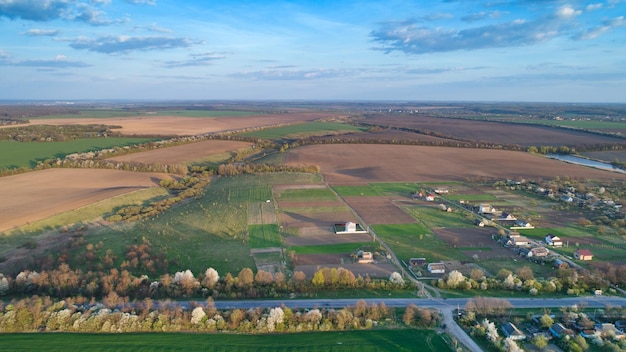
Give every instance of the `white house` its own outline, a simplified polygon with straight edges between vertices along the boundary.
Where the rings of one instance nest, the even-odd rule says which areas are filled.
[[[440,262],[436,263],[429,263],[427,266],[427,270],[432,274],[444,274],[445,272],[445,267],[444,263]]]
[[[557,236],[553,234],[547,234],[545,238],[545,241],[547,245],[557,247],[562,247],[563,245],[563,243],[561,239]]]
[[[496,212],[495,208],[490,205],[491,204],[487,204],[483,203],[485,204],[479,204],[479,213],[486,214],[492,214]]]

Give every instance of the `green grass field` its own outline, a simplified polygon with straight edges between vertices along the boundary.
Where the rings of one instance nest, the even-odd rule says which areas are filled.
[[[431,330],[401,329],[397,330],[372,330],[287,334],[244,335],[238,334],[199,334],[177,333],[131,334],[79,334],[61,333],[21,334],[3,334],[0,351],[58,351],[62,352],[81,351],[131,351],[135,352],[148,351],[197,351],[280,352],[284,351],[313,352],[331,351],[336,352],[410,351],[441,352],[451,350],[440,335]]]
[[[142,237],[146,237],[152,244],[154,253],[165,252],[170,263],[169,273],[189,269],[196,273],[202,272],[209,267],[215,268],[221,275],[230,272],[235,274],[245,267],[254,268],[254,262],[249,252],[251,247],[280,244],[275,235],[267,236],[266,227],[257,233],[255,228],[253,238],[248,238],[248,203],[271,199],[271,186],[277,184],[308,184],[320,182],[318,174],[272,173],[259,175],[243,175],[232,177],[220,177],[209,184],[204,195],[191,202],[184,202],[154,217],[128,224],[124,223],[92,230],[85,240],[88,244],[103,241],[102,254],[108,249],[112,249],[120,262],[124,259],[126,246],[140,242]],[[69,254],[73,258],[80,258],[84,247]]]
[[[343,197],[364,196],[381,196],[381,194],[375,189],[369,185],[367,186],[334,186],[333,188],[339,195]]]
[[[281,247],[281,238],[277,224],[266,224],[262,225],[248,225],[250,240],[250,248],[256,248]]]
[[[332,254],[351,253],[358,249],[366,248],[377,248],[380,246],[375,242],[360,242],[358,243],[346,243],[323,245],[297,246],[290,247],[287,249],[295,251],[296,254]]]
[[[381,194],[384,195],[390,195],[409,196],[410,194],[418,189],[416,184],[412,183],[373,183],[369,185]]]
[[[281,139],[296,136],[306,136],[340,132],[355,132],[364,131],[367,129],[341,123],[329,122],[311,122],[309,123],[298,124],[287,126],[267,129],[245,133],[240,135],[265,139]]]
[[[494,196],[490,194],[486,194],[482,193],[483,194],[452,194],[444,195],[444,198],[451,201],[459,201],[461,200],[475,202],[479,202],[496,200],[498,199]]]
[[[142,138],[113,137],[109,138],[104,138],[82,139],[72,141],[60,142],[28,142],[0,141],[0,168],[33,167],[37,165],[37,161],[41,161],[52,158],[63,157],[68,154],[92,151],[110,148],[117,146],[125,146],[153,141],[158,139]]]
[[[326,188],[315,188],[311,189],[288,189],[280,193],[279,196],[280,200],[284,201],[301,202],[309,202],[332,201],[338,201],[338,200],[334,193],[330,190]]]
[[[438,238],[425,226],[421,224],[389,224],[380,225],[371,225],[376,233],[393,251],[400,260],[408,261],[409,258],[416,257],[425,257],[429,261],[452,260],[466,260],[469,258],[459,250],[451,248],[442,240]]]
[[[474,227],[472,219],[467,218],[464,212],[459,211],[455,212],[446,212],[436,207],[412,206],[407,206],[402,208],[406,212],[413,217],[419,220],[429,228],[467,228]]]

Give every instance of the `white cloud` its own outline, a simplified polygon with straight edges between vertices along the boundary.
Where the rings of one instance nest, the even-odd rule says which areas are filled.
[[[100,53],[125,53],[138,50],[142,51],[151,50],[158,50],[189,47],[193,44],[189,39],[183,38],[164,37],[154,36],[135,37],[121,36],[106,36],[101,38],[91,39],[84,37],[80,37],[75,40],[69,45],[75,49],[82,49]]]
[[[333,69],[311,69],[307,70],[303,69],[299,70],[289,69],[275,69],[271,68],[266,70],[241,72],[233,75],[232,76],[240,78],[246,78],[254,80],[311,80],[325,78],[343,77],[351,73],[347,70]]]
[[[59,30],[47,29],[31,29],[23,33],[24,34],[30,36],[56,36],[59,32]]]
[[[168,68],[190,67],[193,66],[206,66],[211,64],[217,60],[223,59],[226,57],[218,53],[213,53],[209,53],[193,54],[190,59],[185,60],[173,61],[168,61],[164,63],[164,66]]]
[[[566,19],[575,17],[581,14],[582,12],[581,10],[577,10],[572,7],[568,5],[566,5],[559,8],[556,13],[556,16],[560,18],[564,18]]]
[[[602,3],[593,3],[595,4],[590,4],[585,7],[586,11],[592,11],[600,9],[604,6],[603,5]]]
[[[137,5],[149,5],[153,6],[156,5],[156,0],[125,0],[126,2]]]
[[[20,19],[36,21],[48,21],[64,17],[76,0],[0,0],[0,17],[6,17],[12,19]]]
[[[0,52],[0,57],[2,60],[0,64],[9,66],[13,66],[32,67],[53,69],[60,68],[82,68],[92,66],[88,64],[81,61],[75,61],[69,60],[66,56],[62,55],[57,55],[52,59],[38,59],[16,60],[10,60],[10,59],[7,53],[6,56],[2,56],[2,52]]]

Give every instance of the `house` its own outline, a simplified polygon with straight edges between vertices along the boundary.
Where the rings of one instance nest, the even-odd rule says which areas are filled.
[[[502,324],[501,328],[505,336],[514,340],[522,340],[526,338],[526,335],[516,327],[513,323],[509,322],[510,323]]]
[[[492,214],[496,212],[495,208],[493,207],[489,204],[479,204],[479,207],[478,212],[482,214]]]
[[[445,194],[449,193],[449,190],[447,188],[439,187],[441,188],[435,188],[434,191],[436,194]]]
[[[574,336],[574,331],[570,329],[566,328],[560,323],[554,323],[549,329],[550,333],[556,338],[560,338],[566,336]]]
[[[511,214],[506,212],[503,212],[499,218],[498,220],[503,221],[513,221],[517,220],[517,218]]]
[[[431,193],[427,195],[426,194],[425,200],[428,201],[434,201],[435,199],[435,195]]]
[[[360,224],[349,221],[348,222],[341,224],[334,224],[334,229],[336,234],[344,234],[363,233],[367,233],[367,232]]]
[[[475,219],[474,222],[475,225],[479,227],[483,227],[485,226],[485,222],[480,219]]]
[[[438,263],[429,263],[427,266],[427,270],[432,274],[444,274],[445,272],[445,267],[444,263],[440,262],[436,262]]]
[[[410,258],[409,261],[409,265],[414,266],[425,266],[427,263],[425,258]]]
[[[518,229],[521,228],[531,229],[535,227],[534,226],[528,222],[521,220],[517,219],[519,220],[516,220],[514,225],[512,228]]]
[[[563,243],[561,239],[557,236],[549,233],[549,234],[546,235],[545,240],[546,244],[551,246],[558,247],[562,247],[563,245]]]
[[[529,250],[528,257],[547,257],[549,253],[549,251],[547,248],[543,247],[536,247]]]
[[[515,235],[511,234],[505,244],[507,246],[512,247],[517,246],[515,247],[528,246],[530,242],[528,238],[524,236],[522,236],[518,234]]]
[[[593,255],[589,249],[579,249],[574,252],[574,258],[583,261],[590,261],[593,259]]]
[[[374,260],[372,252],[359,251],[357,257],[357,262],[360,264],[369,264],[374,263]]]
[[[558,269],[563,268],[568,268],[569,266],[569,264],[561,259],[556,259],[553,263],[553,267]]]
[[[611,323],[605,323],[601,324],[595,324],[595,334],[603,338],[611,338],[615,340],[620,340],[625,338],[626,336],[621,330],[617,329],[615,325]]]

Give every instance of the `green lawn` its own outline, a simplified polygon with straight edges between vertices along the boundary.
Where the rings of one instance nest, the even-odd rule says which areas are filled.
[[[354,132],[365,131],[365,128],[334,122],[311,122],[309,123],[297,124],[281,127],[265,129],[241,134],[242,136],[246,136],[267,139],[280,139],[290,137],[308,135],[316,135],[328,133],[343,132]]]
[[[391,195],[408,196],[414,192],[418,189],[417,185],[414,183],[373,183],[369,185],[383,195]]]
[[[38,161],[42,161],[46,159],[61,157],[74,153],[93,151],[110,148],[117,146],[125,146],[144,143],[151,141],[158,140],[153,138],[139,138],[117,137],[101,138],[83,139],[61,142],[28,142],[0,141],[0,168],[35,167]]]
[[[444,198],[451,201],[459,201],[461,200],[475,202],[479,202],[497,200],[497,198],[490,194],[486,194],[482,193],[480,194],[450,194],[444,195]]]
[[[407,235],[426,234],[432,232],[424,225],[416,223],[411,223],[409,224],[382,224],[372,225],[372,227],[377,234],[398,235]]]
[[[395,351],[411,351],[442,352],[451,350],[440,335],[431,330],[401,329],[397,330],[367,330],[336,332],[250,335],[232,334],[149,333],[139,334],[82,334],[60,333],[20,334],[3,334],[0,351],[58,351],[62,352],[81,351],[131,351],[135,352],[148,351],[215,351],[262,352],[279,351],[318,352],[325,351],[346,352]],[[420,340],[419,347],[415,342]]]
[[[265,224],[263,225],[249,225],[250,248],[257,248],[280,247],[281,245],[281,239],[278,226],[277,224]]]

